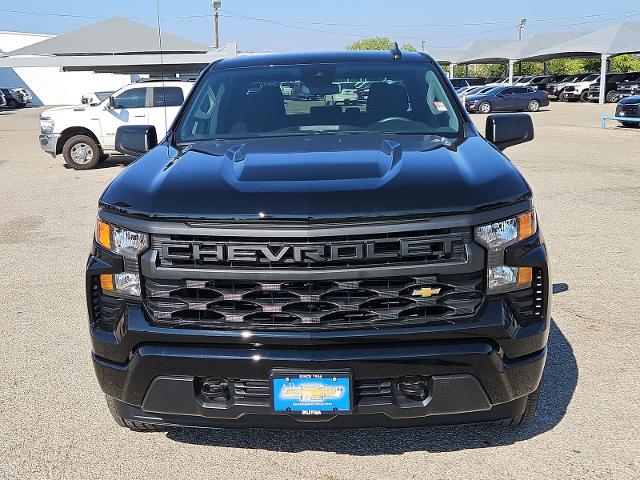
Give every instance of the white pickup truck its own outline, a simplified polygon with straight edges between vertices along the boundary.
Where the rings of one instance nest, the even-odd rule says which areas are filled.
[[[115,153],[115,138],[117,129],[124,125],[154,125],[160,139],[164,136],[192,87],[193,83],[185,81],[168,81],[143,81],[128,85],[117,91],[96,106],[84,105],[57,107],[45,110],[40,115],[40,133],[39,138],[42,149],[54,156],[62,154],[67,165],[78,170],[85,170],[93,168],[110,153]]]

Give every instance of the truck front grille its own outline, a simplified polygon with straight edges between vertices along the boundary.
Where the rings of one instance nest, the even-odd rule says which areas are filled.
[[[483,301],[484,273],[480,271],[470,274],[388,277],[341,281],[290,281],[274,282],[223,280],[145,280],[145,306],[152,322],[158,325],[187,328],[273,330],[312,330],[370,328],[385,326],[409,326],[419,324],[449,325],[472,321]]]
[[[616,116],[621,117],[619,116],[624,116],[632,118],[640,118],[640,104],[622,104],[617,106],[616,112]]]

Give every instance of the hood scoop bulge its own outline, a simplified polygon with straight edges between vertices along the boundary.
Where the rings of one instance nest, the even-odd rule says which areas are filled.
[[[251,146],[246,144],[236,145],[228,149],[226,155],[233,163],[233,171],[238,181],[319,181],[369,179],[378,179],[383,177],[401,161],[402,155],[401,145],[397,142],[383,139],[379,149],[373,149],[310,151],[287,152],[283,151],[251,151]]]

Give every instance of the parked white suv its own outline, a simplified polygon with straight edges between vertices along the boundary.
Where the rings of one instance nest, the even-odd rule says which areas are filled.
[[[588,101],[589,87],[599,81],[600,75],[594,73],[579,81],[566,84],[562,95],[564,100],[573,101],[580,101],[584,102]]]
[[[125,86],[95,106],[85,105],[58,107],[45,110],[40,114],[40,144],[43,150],[54,156],[62,154],[67,165],[75,169],[84,170],[94,168],[100,160],[106,158],[107,154],[115,153],[115,138],[117,129],[124,125],[154,125],[159,137],[164,136],[192,87],[193,83],[185,81],[144,81]]]

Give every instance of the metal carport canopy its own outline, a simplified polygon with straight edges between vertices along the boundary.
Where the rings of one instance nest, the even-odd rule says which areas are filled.
[[[459,57],[469,46],[463,47],[441,48],[431,48],[427,50],[427,53],[435,60],[439,63],[445,65],[456,64]]]
[[[605,104],[607,63],[609,58],[616,55],[640,52],[640,22],[624,22],[602,28],[575,38],[566,42],[534,52],[527,56],[526,60],[540,61],[555,58],[559,58],[600,55],[601,59],[600,92],[599,103]]]
[[[433,49],[429,51],[430,53],[438,62],[449,65],[449,77],[454,78],[454,67],[459,64],[470,63],[465,61],[465,58],[472,57],[478,53],[498,46],[498,45],[504,41],[498,40],[479,40],[465,47],[446,49]]]
[[[491,46],[485,50],[465,53],[465,63],[483,64],[504,63],[508,62],[508,74],[511,84],[512,82],[515,62],[541,50],[570,40],[582,35],[584,33],[562,32],[555,32],[551,33],[541,33],[525,39],[508,42],[502,42],[496,46]]]
[[[158,29],[120,17],[112,17],[67,33],[56,36],[13,51],[5,55],[17,56],[30,55],[104,55],[123,54],[156,53],[160,52],[160,44],[158,36]],[[162,32],[162,51],[169,53],[204,53],[211,49],[207,46],[184,38]]]
[[[223,49],[209,51],[210,47],[167,33],[162,32],[162,50],[160,46],[157,29],[120,17],[113,17],[78,29],[7,53],[0,54],[0,67],[58,67],[65,71],[93,71],[103,73],[138,74],[151,73],[197,73],[206,65],[216,60],[237,55],[236,44],[229,44]]]
[[[640,52],[640,22],[623,22],[618,24],[606,27],[584,34],[565,42],[535,51],[528,52],[522,59],[534,61],[542,61],[554,58],[603,55],[613,56],[623,54]]]
[[[100,55],[61,56],[18,56],[0,57],[0,67],[58,67],[65,71],[93,71],[101,73],[120,73],[124,74],[137,73],[165,72],[182,73],[196,73],[211,62],[234,55],[230,44],[229,50],[222,50],[196,54],[162,54]]]

